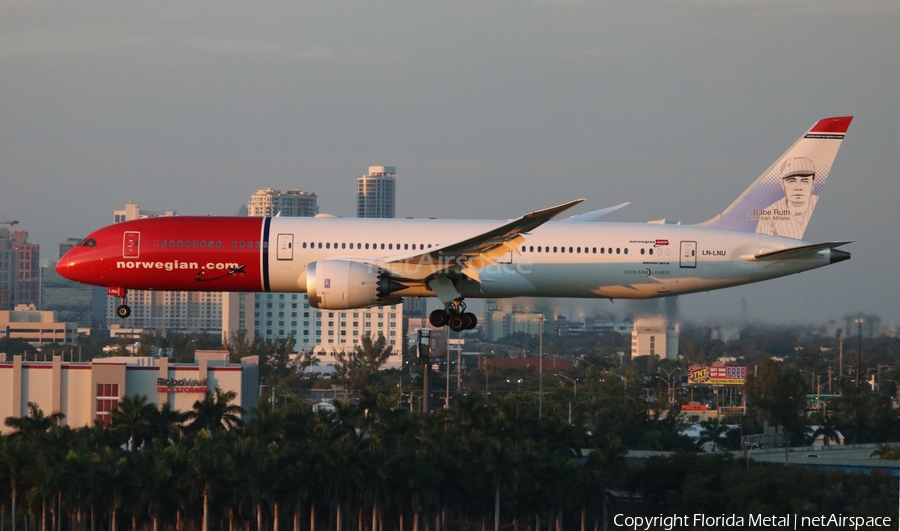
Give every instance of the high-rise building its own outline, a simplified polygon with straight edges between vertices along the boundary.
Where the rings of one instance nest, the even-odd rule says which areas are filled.
[[[188,333],[208,332],[212,334],[221,334],[223,293],[214,292],[161,291],[128,290],[128,303],[132,309],[132,314],[127,319],[127,325],[134,328],[152,329]],[[150,217],[175,216],[175,210],[156,212],[141,210],[137,203],[128,202],[123,210],[114,211],[114,222],[119,222]],[[120,300],[113,297],[107,297],[106,309],[107,323],[121,322],[115,312]]]
[[[260,190],[252,195],[247,211],[248,215],[260,217],[266,216],[297,217],[311,217],[318,214],[317,197],[315,193],[310,193],[295,189],[289,190],[275,190],[269,188]]]
[[[655,355],[662,359],[676,359],[678,354],[678,341],[679,329],[678,325],[671,326],[665,316],[657,315],[635,319],[632,334],[632,349],[631,353],[632,359],[641,356],[650,356]]]
[[[32,305],[37,307],[40,303],[40,278],[39,255],[39,245],[34,243],[28,243],[28,235],[26,231],[19,230],[12,233],[17,257],[17,283],[13,306]]]
[[[370,166],[367,174],[357,178],[357,218],[395,218],[396,187],[395,178],[396,168],[392,166]]]
[[[7,228],[0,228],[0,310],[11,310],[20,304],[36,306],[40,304],[40,288],[39,245],[27,242],[28,232],[19,230],[10,232]]]
[[[13,301],[15,292],[17,275],[17,260],[13,238],[9,230],[5,228],[0,228],[0,310],[12,310],[14,306]]]

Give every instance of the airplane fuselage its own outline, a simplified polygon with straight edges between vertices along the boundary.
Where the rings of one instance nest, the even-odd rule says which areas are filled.
[[[415,219],[199,217],[186,216],[144,219],[118,223],[94,232],[62,259],[57,269],[66,277],[115,289],[219,291],[307,292],[309,265],[333,260],[375,264],[400,256],[420,254],[489,231],[504,221]],[[849,258],[849,253],[829,248],[799,259],[767,261],[747,259],[756,254],[795,247],[804,243],[794,239],[692,226],[655,224],[551,221],[524,235],[516,249],[479,268],[479,282],[460,275],[454,281],[460,296],[474,298],[515,297],[519,296],[642,299],[711,290],[760,281],[806,271]],[[390,294],[394,297],[435,296],[419,264],[395,276],[406,280]]]
[[[405,297],[437,297],[445,307],[429,314],[430,323],[457,331],[474,328],[478,317],[465,310],[464,298],[550,297],[643,299],[718,289],[790,275],[848,259],[850,254],[837,248],[850,242],[805,243],[801,240],[852,116],[820,119],[719,215],[696,226],[593,222],[625,204],[556,221],[550,221],[584,200],[579,199],[504,221],[467,220],[262,217],[163,217],[128,221],[97,230],[62,258],[56,269],[66,278],[107,287],[109,294],[122,299],[116,315],[130,316],[126,295],[129,289],[260,292],[306,292],[311,306],[322,309],[349,309],[398,303]]]

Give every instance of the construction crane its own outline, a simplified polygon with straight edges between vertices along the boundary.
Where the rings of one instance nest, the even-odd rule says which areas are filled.
[[[0,221],[0,225],[8,225],[12,227],[16,225],[20,223],[16,220],[11,220],[13,221]],[[7,219],[1,217],[3,220]]]

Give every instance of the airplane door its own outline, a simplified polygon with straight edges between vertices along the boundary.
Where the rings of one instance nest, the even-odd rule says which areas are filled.
[[[134,259],[139,258],[140,254],[139,248],[140,244],[140,232],[136,231],[124,231],[123,246],[123,258],[132,258]]]
[[[293,260],[293,234],[277,234],[277,260]]]
[[[685,268],[696,268],[696,259],[697,243],[694,241],[682,241],[680,244],[680,267]]]

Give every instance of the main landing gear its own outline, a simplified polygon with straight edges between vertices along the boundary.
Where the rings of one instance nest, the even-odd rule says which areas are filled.
[[[477,326],[477,318],[472,312],[465,312],[466,307],[462,298],[454,300],[443,309],[439,309],[432,312],[429,316],[429,321],[431,325],[437,328],[448,326],[452,331],[457,332],[464,330],[470,330]]]

